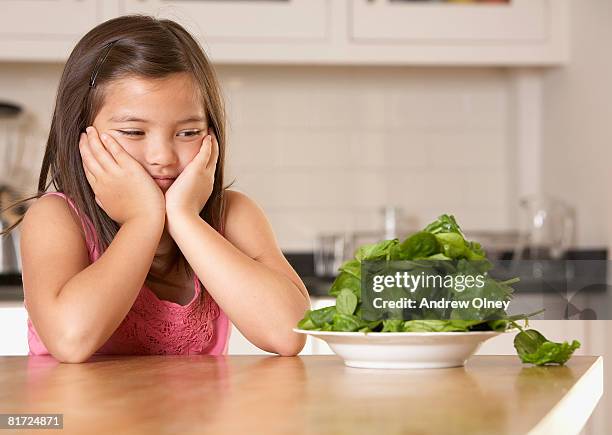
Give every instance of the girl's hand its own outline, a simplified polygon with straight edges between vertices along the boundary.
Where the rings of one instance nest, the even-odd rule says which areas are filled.
[[[143,166],[136,160],[110,135],[103,133],[100,138],[96,129],[91,126],[86,129],[87,133],[81,133],[79,148],[86,177],[95,195],[96,202],[106,213],[112,219],[122,225],[126,222],[133,219],[158,219],[163,224],[165,220],[165,206],[163,193]]]
[[[179,213],[185,213],[193,215],[199,215],[204,206],[210,197],[213,189],[215,171],[219,152],[218,143],[210,128],[208,129],[209,134],[204,139],[201,147],[198,153],[171,185],[165,193],[166,211],[168,214]]]

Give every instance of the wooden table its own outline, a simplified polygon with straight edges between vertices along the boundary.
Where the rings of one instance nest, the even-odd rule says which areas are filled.
[[[294,357],[260,356],[164,356],[96,357],[83,364],[62,364],[50,357],[0,357],[0,413],[64,413],[64,431],[44,431],[44,433],[105,434],[188,434],[192,433],[229,434],[505,434],[541,433],[546,434],[578,433],[603,393],[603,366],[601,357],[574,356],[566,366],[535,367],[521,364],[517,356],[474,356],[461,368],[421,370],[382,370],[347,368],[337,356]]]

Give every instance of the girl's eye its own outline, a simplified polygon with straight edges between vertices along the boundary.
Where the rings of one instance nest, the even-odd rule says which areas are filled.
[[[119,132],[125,135],[132,136],[138,135],[142,134],[142,132],[136,131],[125,131],[119,130]]]
[[[196,136],[200,134],[201,134],[202,130],[195,130],[197,131],[192,131],[182,132],[188,134],[188,136]]]
[[[130,136],[143,135],[144,133],[140,131],[131,131],[119,130],[120,133]],[[197,135],[201,134],[202,130],[198,130],[194,131],[180,132],[187,134],[187,137],[197,136]]]

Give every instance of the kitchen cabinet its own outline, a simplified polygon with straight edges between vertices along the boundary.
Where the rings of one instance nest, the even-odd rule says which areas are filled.
[[[0,38],[0,61],[14,61],[19,60],[64,62],[79,39],[95,26],[108,19],[127,14],[147,14],[162,18],[169,18],[180,22],[197,38],[207,51],[212,52],[220,58],[227,52],[234,53],[224,56],[238,61],[249,54],[249,45],[266,44],[290,44],[319,43],[327,38],[330,25],[329,6],[331,0],[291,0],[261,1],[237,0],[197,1],[193,2],[156,0],[33,0],[29,1],[3,1],[2,8]]]
[[[85,33],[98,22],[97,10],[97,0],[39,0],[35,1],[11,0],[2,0],[2,14],[0,14],[0,35],[3,40],[36,39],[42,40],[46,38],[59,39],[69,39]],[[70,17],[71,25],[66,27],[66,17]]]
[[[356,1],[351,2],[350,18],[352,24],[350,33],[353,41],[365,43],[377,40],[382,40],[398,43],[411,43],[416,41],[431,42],[443,42],[454,41],[466,43],[482,42],[486,41],[511,43],[517,41],[528,42],[546,39],[550,30],[548,24],[551,5],[550,0],[514,0],[509,3],[479,4],[440,4],[393,1]],[[479,25],[473,26],[476,21]]]
[[[209,42],[248,44],[275,41],[281,42],[292,41],[301,42],[322,40],[326,38],[329,18],[328,9],[328,0],[281,0],[264,2],[248,0],[200,1],[132,0],[120,0],[119,14],[142,13],[176,18],[186,25],[193,25],[194,33],[200,38]]]
[[[0,61],[28,60],[64,62],[79,38],[96,25],[110,18],[125,14],[142,13],[178,21],[197,38],[213,62],[224,64],[334,64],[357,65],[436,65],[531,66],[561,65],[569,60],[569,0],[514,0],[507,4],[471,4],[427,3],[392,0],[278,0],[274,1],[242,0],[168,1],[164,0],[34,0],[30,1],[3,1],[0,36]]]
[[[410,2],[394,0],[352,0],[350,4],[350,28],[349,33],[352,43],[365,47],[370,46],[385,50],[380,56],[390,55],[412,59],[417,62],[498,63],[555,63],[567,60],[567,37],[568,5],[565,0],[513,0],[509,3],[459,4]]]
[[[112,14],[112,11],[103,0],[3,0],[1,4],[0,23],[0,61],[65,61],[73,47],[83,35]]]

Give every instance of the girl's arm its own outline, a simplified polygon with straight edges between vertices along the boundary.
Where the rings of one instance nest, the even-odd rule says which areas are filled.
[[[89,264],[88,254],[77,218],[72,213],[64,199],[54,195],[49,195],[36,201],[26,214],[22,223],[21,249],[24,286],[27,290],[26,299],[30,318],[40,337],[51,354],[62,362],[81,362],[86,360],[107,341],[126,315],[137,296],[150,267],[163,230],[164,217],[134,218],[125,222],[108,248],[96,262]]]
[[[227,205],[225,228],[225,238],[197,215],[185,212],[168,213],[168,228],[169,232],[208,291],[245,337],[261,349],[287,356],[296,355],[304,347],[305,337],[292,331],[310,305],[308,293],[302,281],[286,260],[277,244],[272,229],[261,208],[247,196],[237,191],[226,191]]]

